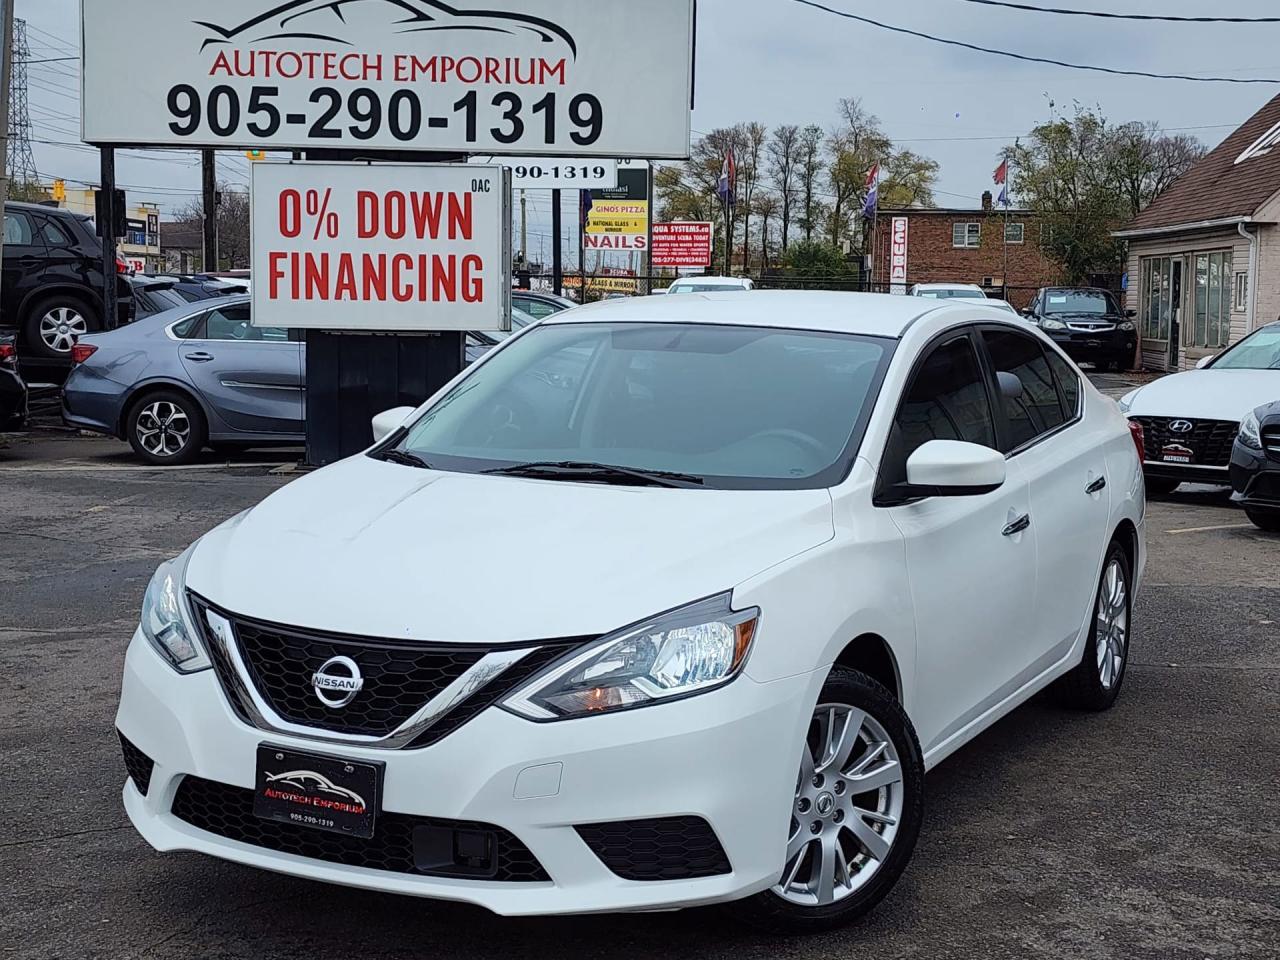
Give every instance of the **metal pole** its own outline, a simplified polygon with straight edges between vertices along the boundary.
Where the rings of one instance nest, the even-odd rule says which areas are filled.
[[[553,263],[552,274],[553,292],[558,296],[563,296],[563,260],[562,237],[562,197],[561,190],[555,188],[552,192],[552,226],[553,242],[552,259]]]
[[[12,70],[13,30],[13,0],[0,0],[0,27],[3,31],[0,56],[0,207],[7,203],[9,187],[8,166],[9,140],[9,107]],[[3,232],[0,230],[0,256],[3,252]],[[11,325],[18,323],[16,318],[3,318]]]
[[[1002,291],[1005,300],[1009,301],[1008,284],[1008,238],[1009,216],[1011,198],[1010,189],[1010,183],[1012,176],[1012,167],[1011,162],[1006,168],[1005,182],[1003,186],[1004,204],[1004,214],[1002,285]]]
[[[646,250],[644,255],[645,289],[645,294],[652,294],[653,290],[653,254],[652,256],[655,194],[655,173],[653,163],[650,160],[648,171],[647,198],[648,221]]]
[[[587,286],[585,254],[585,239],[586,223],[583,214],[585,207],[585,191],[579,191],[579,211],[578,215],[579,227],[578,235],[579,251],[579,271],[580,275],[579,304],[587,304]]]
[[[202,166],[202,188],[204,217],[203,230],[203,242],[204,272],[209,273],[219,270],[219,260],[217,226],[217,187],[215,150],[201,150]]]
[[[521,235],[520,253],[523,267],[527,269],[529,264],[528,255],[527,210],[527,203],[526,192],[523,188],[520,193]]]
[[[103,308],[103,329],[114,329],[118,323],[117,229],[123,212],[116,207],[116,176],[114,147],[100,147],[100,189],[102,193],[102,208],[105,222],[98,225],[102,241],[102,270],[104,279]]]

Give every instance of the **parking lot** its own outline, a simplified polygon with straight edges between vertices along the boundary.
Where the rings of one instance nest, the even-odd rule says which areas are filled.
[[[1280,918],[1280,837],[1275,786],[1280,780],[1280,585],[1280,539],[1258,533],[1219,491],[1201,487],[1151,504],[1148,531],[1151,554],[1127,684],[1118,709],[1102,715],[1071,715],[1040,699],[1017,711],[930,774],[926,818],[915,860],[887,902],[861,927],[808,940],[778,941],[735,926],[719,911],[514,921],[466,907],[353,891],[268,874],[188,854],[158,856],[131,830],[119,801],[124,774],[112,723],[123,656],[144,587],[156,565],[211,527],[291,481],[277,464],[296,460],[296,451],[257,453],[228,466],[211,455],[194,468],[163,472],[136,466],[122,444],[45,429],[0,447],[0,674],[5,680],[0,719],[5,788],[0,793],[0,858],[3,862],[0,954],[5,958],[66,957],[504,957],[590,956],[807,957],[1274,957]]]

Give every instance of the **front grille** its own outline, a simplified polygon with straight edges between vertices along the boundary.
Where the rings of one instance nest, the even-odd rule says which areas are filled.
[[[496,649],[476,646],[415,643],[328,633],[267,623],[227,613],[191,593],[190,598],[214,667],[229,704],[243,722],[266,729],[277,728],[259,714],[247,689],[251,685],[282,721],[333,734],[384,737],[396,731],[434,698]],[[480,680],[446,712],[408,744],[399,736],[392,745],[410,749],[431,746],[513,692],[549,664],[596,638],[579,637],[531,642],[526,655],[488,681]],[[315,672],[334,656],[347,656],[358,664],[364,684],[352,702],[336,710],[321,703],[311,683]],[[250,675],[244,678],[211,629],[206,615],[211,611],[230,621],[239,657]]]
[[[1280,427],[1267,427],[1262,429],[1262,443],[1270,459],[1280,461]]]
[[[126,738],[118,732],[120,742],[127,771],[136,788],[143,796],[147,795],[150,781],[154,766],[154,762],[144,753]]]
[[[576,830],[597,857],[616,875],[626,880],[641,881],[679,880],[722,875],[731,872],[731,867],[723,848],[710,825],[703,818],[688,816],[675,818],[639,820],[576,826]]]
[[[509,831],[488,824],[417,817],[387,812],[378,815],[373,839],[361,839],[259,818],[253,815],[254,791],[189,776],[180,783],[172,807],[173,816],[198,829],[232,841],[330,863],[410,875],[491,880],[497,882],[550,882],[550,877],[528,848]],[[461,840],[443,845],[446,850],[463,850],[462,854],[439,856],[441,838],[447,835]]]
[[[1191,420],[1186,418],[1162,418],[1140,417],[1135,419],[1144,427],[1148,462],[1159,462],[1165,445],[1176,444],[1190,448],[1194,454],[1193,466],[1225,467],[1229,465],[1235,440],[1241,425],[1237,422],[1210,420]],[[1181,419],[1185,419],[1193,425],[1193,430],[1185,433],[1174,433],[1169,429],[1170,424]]]

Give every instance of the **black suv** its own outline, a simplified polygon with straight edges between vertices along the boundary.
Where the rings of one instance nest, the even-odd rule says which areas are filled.
[[[1137,334],[1133,319],[1137,312],[1122,310],[1111,291],[1095,288],[1042,288],[1024,314],[1076,361],[1094,363],[1101,369],[1127,370],[1132,368],[1136,358]]]
[[[102,248],[91,218],[47,206],[23,203],[7,203],[4,208],[3,284],[0,288],[0,325],[17,331],[19,351],[24,358],[69,361],[75,340],[81,334],[114,328],[131,320],[133,307],[131,290],[124,275],[124,262],[119,260],[115,281],[120,299],[117,317],[104,324],[102,314],[103,291]]]
[[[1260,408],[1246,418],[1234,446],[1230,467],[1230,478],[1234,492],[1233,499],[1243,506],[1250,520],[1263,531],[1280,533],[1280,401]]]
[[[21,430],[25,425],[28,412],[28,390],[18,371],[15,346],[13,337],[0,336],[0,432]]]

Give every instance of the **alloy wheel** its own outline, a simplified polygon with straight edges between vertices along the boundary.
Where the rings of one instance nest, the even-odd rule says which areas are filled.
[[[51,309],[41,317],[39,325],[39,334],[44,344],[51,350],[61,353],[70,353],[78,337],[89,332],[86,318],[74,307],[63,306]]]
[[[169,401],[155,401],[146,406],[138,415],[136,423],[137,436],[140,444],[149,454],[158,457],[172,457],[182,452],[190,440],[192,427],[188,416],[182,408]]]
[[[1125,574],[1119,559],[1112,559],[1103,576],[1096,616],[1096,627],[1097,665],[1100,683],[1104,689],[1109,691],[1115,686],[1122,671],[1127,653],[1128,631],[1128,590]]]
[[[899,754],[884,727],[865,711],[848,705],[823,703],[816,708],[803,754],[792,813],[785,865],[780,882],[772,888],[774,894],[791,903],[808,907],[826,906],[852,895],[873,878],[890,855],[902,820],[905,790]]]

